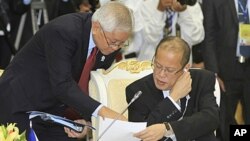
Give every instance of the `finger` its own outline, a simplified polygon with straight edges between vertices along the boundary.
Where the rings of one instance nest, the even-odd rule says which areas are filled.
[[[76,123],[84,124],[85,126],[86,122],[86,121],[82,119],[83,120],[75,120]]]
[[[64,127],[64,130],[67,134],[69,132],[69,128]]]
[[[69,129],[68,133],[67,131],[68,137],[74,138],[75,137],[72,133],[72,130]]]
[[[134,134],[134,136],[139,138],[142,139],[141,137],[145,134],[146,134],[146,130],[147,129],[143,130]]]
[[[140,134],[140,139],[146,140],[147,141],[148,140],[149,141],[153,139],[154,133],[153,133],[146,131],[147,132],[142,132],[144,133]]]

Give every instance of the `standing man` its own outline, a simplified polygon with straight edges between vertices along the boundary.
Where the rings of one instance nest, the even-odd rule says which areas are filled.
[[[143,93],[128,109],[128,113],[129,121],[143,121],[148,123],[146,129],[135,134],[135,136],[146,141],[166,140],[162,137],[166,137],[168,141],[174,140],[181,141],[193,140],[202,141],[215,141],[216,139],[214,133],[215,129],[218,127],[219,121],[219,111],[214,94],[215,78],[214,74],[208,71],[199,69],[192,69],[188,70],[190,66],[188,63],[190,55],[190,49],[187,43],[182,38],[170,36],[162,40],[156,48],[156,52],[152,61],[153,73],[140,79],[129,85],[126,89],[126,94],[128,103],[133,98],[133,94],[139,90]]]
[[[9,63],[11,59],[11,55],[14,54],[15,54],[15,50],[14,46],[11,41],[11,32],[12,28],[10,14],[12,10],[11,10],[10,6],[9,1],[5,0],[0,0],[0,69],[5,69]]]
[[[206,70],[207,69],[214,72],[219,82],[222,91],[221,100],[221,114],[222,118],[221,122],[226,122],[224,126],[221,131],[222,139],[224,141],[229,141],[229,124],[237,124],[234,117],[237,105],[237,103],[241,100],[243,106],[243,110],[245,122],[245,124],[250,124],[250,59],[250,44],[246,42],[245,44],[241,44],[241,42],[245,37],[243,36],[246,32],[249,36],[249,18],[250,0],[203,0],[204,23],[205,33],[205,38],[203,46],[203,56]]]
[[[87,67],[87,62],[94,64],[92,70],[99,68],[107,69],[113,62],[116,54],[128,38],[132,31],[133,19],[130,10],[125,6],[118,2],[110,2],[103,6],[93,14],[85,13],[75,13],[62,16],[52,21],[41,28],[15,57],[0,79],[0,87],[1,91],[0,96],[1,101],[0,106],[0,123],[4,124],[8,123],[15,122],[21,131],[29,130],[29,115],[25,112],[36,110],[46,112],[57,115],[63,116],[67,107],[71,107],[86,119],[90,119],[91,115],[113,118],[117,117],[118,113],[114,112],[88,96],[88,89],[83,89],[87,86],[78,85],[79,81],[82,84],[81,80],[89,77],[89,73],[84,73]],[[60,141],[77,140],[74,138],[69,138],[65,132],[63,127],[45,122],[38,119],[33,119],[33,127],[40,141]],[[88,61],[90,57],[97,58],[95,62]],[[93,56],[92,51],[97,51]]]
[[[164,36],[178,36],[185,40],[189,45],[191,47],[199,43],[204,39],[203,16],[201,8],[198,2],[193,5],[181,4],[175,0],[145,0],[147,1],[140,0],[136,1],[132,0],[124,0],[125,4],[126,4],[133,9],[136,16],[134,32],[129,45],[127,48],[124,48],[124,52],[125,58],[130,56],[135,53],[137,60],[151,60],[154,54],[156,47],[160,41]],[[164,30],[167,29],[167,31]]]

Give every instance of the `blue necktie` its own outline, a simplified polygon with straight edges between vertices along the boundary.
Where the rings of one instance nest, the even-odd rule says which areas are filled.
[[[170,35],[172,33],[173,29],[172,28],[173,20],[174,12],[171,10],[167,10],[167,16],[166,25],[167,31],[166,35]]]
[[[249,14],[247,6],[247,1],[249,0],[238,0],[238,13],[239,23],[249,23]]]

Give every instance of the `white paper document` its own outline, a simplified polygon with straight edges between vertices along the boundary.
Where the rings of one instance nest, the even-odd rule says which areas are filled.
[[[107,128],[113,121],[113,119],[105,118],[105,120],[102,120],[101,123],[102,123],[99,130],[99,137],[103,132],[103,131],[107,129],[107,130],[99,140],[100,141],[140,141],[140,139],[133,137],[133,134],[137,132],[141,131],[146,128],[146,122],[132,122],[116,120],[108,130]]]

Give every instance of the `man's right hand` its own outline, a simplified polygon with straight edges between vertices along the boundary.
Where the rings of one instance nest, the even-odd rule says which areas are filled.
[[[173,2],[171,8],[172,10],[177,12],[181,12],[185,10],[186,10],[187,6],[185,5],[181,5],[177,0],[173,0]]]
[[[221,89],[223,92],[226,92],[226,89],[223,81],[220,77],[216,75],[216,79],[217,79]]]
[[[192,79],[191,78],[190,72],[185,72],[184,70],[184,73],[179,77],[171,90],[170,95],[171,98],[175,101],[177,101],[182,98],[188,95],[188,94],[191,90]]]
[[[105,118],[118,119],[119,120],[128,121],[126,117],[114,111],[107,107],[104,106],[99,110],[98,115],[104,118],[107,117]]]

